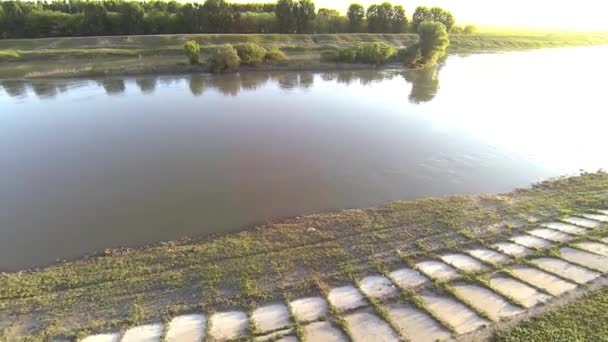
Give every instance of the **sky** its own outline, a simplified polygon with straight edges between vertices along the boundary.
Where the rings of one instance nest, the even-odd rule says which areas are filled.
[[[475,24],[479,26],[514,27],[544,29],[583,30],[608,30],[608,0],[468,0],[392,0],[391,3],[404,5],[410,17],[417,5],[439,6],[449,10],[454,14],[459,24]],[[318,8],[326,7],[333,8],[345,13],[348,6],[354,0],[313,0]],[[366,7],[373,3],[379,3],[384,0],[357,0]],[[230,2],[272,2],[272,0],[233,0]]]

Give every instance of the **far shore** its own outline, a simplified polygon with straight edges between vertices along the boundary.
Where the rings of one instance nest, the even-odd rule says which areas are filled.
[[[191,35],[80,37],[0,40],[0,79],[22,79],[26,78],[122,76],[156,74],[182,74],[208,72],[203,62],[211,49],[222,44],[252,42],[268,47],[277,47],[287,54],[288,61],[250,67],[242,65],[240,71],[303,71],[353,70],[402,67],[398,62],[379,66],[360,64],[350,64],[332,63],[321,61],[321,54],[325,51],[366,42],[383,42],[402,48],[413,44],[418,39],[416,34],[322,34],[318,35],[238,34],[212,35],[208,34]],[[608,35],[575,33],[529,34],[490,34],[450,35],[449,54],[465,54],[575,46],[608,45]],[[201,44],[203,65],[197,66],[188,65],[183,54],[183,42],[192,38]]]

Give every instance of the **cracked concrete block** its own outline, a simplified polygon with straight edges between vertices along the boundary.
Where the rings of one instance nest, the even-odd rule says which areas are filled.
[[[259,333],[265,333],[289,326],[290,324],[290,314],[287,306],[282,303],[275,303],[259,307],[253,311],[251,317]]]
[[[580,249],[581,249],[597,254],[607,257],[608,257],[608,245],[597,242],[580,242],[573,245]]]
[[[490,323],[479,316],[463,304],[457,300],[432,293],[427,293],[420,296],[429,310],[442,320],[446,322],[454,328],[457,334],[464,334],[469,333],[488,325]]]
[[[342,333],[342,331],[335,327],[330,323],[326,321],[318,322],[311,323],[303,327],[305,339],[308,341],[337,342],[349,342],[348,338]]]
[[[564,232],[565,233],[576,235],[585,235],[588,233],[587,229],[583,228],[570,224],[559,222],[549,222],[547,223],[542,223],[541,226],[552,229]]]
[[[554,258],[539,258],[530,261],[541,269],[560,275],[579,284],[584,284],[596,279],[600,276],[600,273],[595,272],[579,266],[571,264],[563,260]]]
[[[505,299],[489,289],[479,286],[463,283],[461,284],[453,284],[452,287],[456,293],[467,301],[479,311],[484,312],[494,321],[499,321],[502,319],[511,317],[522,313],[525,311],[513,305]]]
[[[89,336],[81,340],[81,342],[119,342],[120,340],[120,333],[109,333],[105,334],[100,334]]]
[[[498,265],[506,263],[512,260],[506,255],[489,249],[481,248],[469,250],[466,252],[473,257],[483,261],[490,264]]]
[[[582,251],[581,250],[565,247],[560,250],[560,257],[565,260],[570,262],[584,266],[591,269],[599,271],[604,273],[608,273],[608,258],[600,255]]]
[[[571,236],[562,232],[550,229],[543,228],[539,229],[529,230],[527,233],[540,238],[550,241],[559,243],[568,241],[573,240]]]
[[[339,311],[345,311],[365,306],[367,305],[365,299],[358,289],[357,289],[351,285],[348,285],[332,289],[329,293],[328,298],[329,302],[336,307]]]
[[[163,333],[164,328],[162,324],[158,323],[157,324],[153,324],[138,326],[130,329],[126,331],[121,341],[124,342],[160,342],[161,337]]]
[[[448,254],[440,257],[443,261],[452,266],[462,271],[467,272],[473,272],[475,273],[487,270],[487,268],[482,263],[475,259],[467,255],[461,254]]]
[[[399,292],[396,286],[388,279],[382,276],[367,276],[362,279],[359,284],[360,290],[368,296],[377,299],[382,300],[392,298],[398,296]]]
[[[550,247],[552,245],[549,241],[536,237],[529,235],[522,235],[516,236],[511,238],[510,240],[518,244],[528,248],[537,249],[542,249]]]
[[[307,322],[319,320],[321,318],[326,316],[328,311],[328,307],[327,303],[324,298],[320,297],[310,297],[295,300],[290,303],[291,309],[294,315],[295,319],[301,322]]]
[[[495,243],[492,247],[504,253],[513,257],[518,258],[526,256],[532,253],[532,251],[526,247],[514,243],[508,242],[501,243]]]
[[[411,289],[415,288],[429,281],[425,276],[421,275],[418,271],[407,268],[403,268],[394,271],[389,274],[389,276],[394,283],[404,288]]]
[[[387,311],[391,320],[399,330],[400,334],[406,337],[408,341],[415,342],[443,341],[451,339],[451,335],[449,331],[426,313],[421,311],[413,306],[400,303],[392,303],[387,305]]]
[[[207,321],[205,315],[201,314],[192,314],[190,315],[185,315],[176,317],[169,322],[167,333],[165,337],[165,342],[202,342],[205,336],[206,326]]]
[[[230,311],[228,312],[221,312],[211,315],[210,320],[210,325],[209,334],[212,339],[216,341],[224,341],[237,339],[246,336],[248,331],[249,321],[246,313],[241,311]]]
[[[373,314],[371,310],[365,310],[352,313],[345,316],[346,321],[353,338],[353,342],[367,342],[371,341],[382,342],[396,342],[400,340],[399,336],[392,329],[389,324],[374,314]]]
[[[436,280],[443,281],[448,281],[457,278],[459,275],[455,269],[448,265],[442,262],[432,260],[421,262],[416,264],[416,268],[429,277]]]
[[[601,223],[597,221],[585,218],[573,216],[571,216],[563,219],[562,221],[579,226],[592,229],[599,227]]]
[[[498,292],[508,297],[512,298],[523,305],[527,308],[530,308],[543,303],[551,299],[551,297],[538,291],[534,288],[517,280],[507,277],[500,276],[490,279],[490,286]]]
[[[515,266],[510,269],[512,273],[520,279],[526,282],[544,290],[554,296],[559,296],[567,292],[574,290],[577,286],[574,284],[563,280],[555,276],[531,267],[521,266]]]

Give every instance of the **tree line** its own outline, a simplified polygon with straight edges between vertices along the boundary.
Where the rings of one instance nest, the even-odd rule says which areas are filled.
[[[394,33],[417,32],[418,26],[425,21],[439,21],[449,30],[456,31],[464,29],[455,27],[454,15],[439,7],[428,8],[423,6],[416,8],[410,19],[402,6],[389,3],[373,4],[366,9],[360,4],[351,4],[345,15],[333,9],[322,8],[317,10],[312,0],[279,0],[275,3],[251,4],[236,4],[221,0],[207,0],[203,3],[184,3],[175,1],[81,0],[25,1],[8,0],[0,2],[0,38],[31,38],[77,36],[198,33]]]

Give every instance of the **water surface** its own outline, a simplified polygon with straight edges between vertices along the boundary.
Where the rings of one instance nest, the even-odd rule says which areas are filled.
[[[43,265],[110,247],[136,246],[188,236],[199,236],[242,229],[257,223],[313,212],[377,205],[387,201],[461,193],[505,192],[543,178],[608,167],[606,90],[608,47],[592,47],[450,57],[440,69],[420,72],[378,71],[321,73],[301,72],[257,73],[217,76],[206,75],[35,81],[0,81],[0,272]]]

